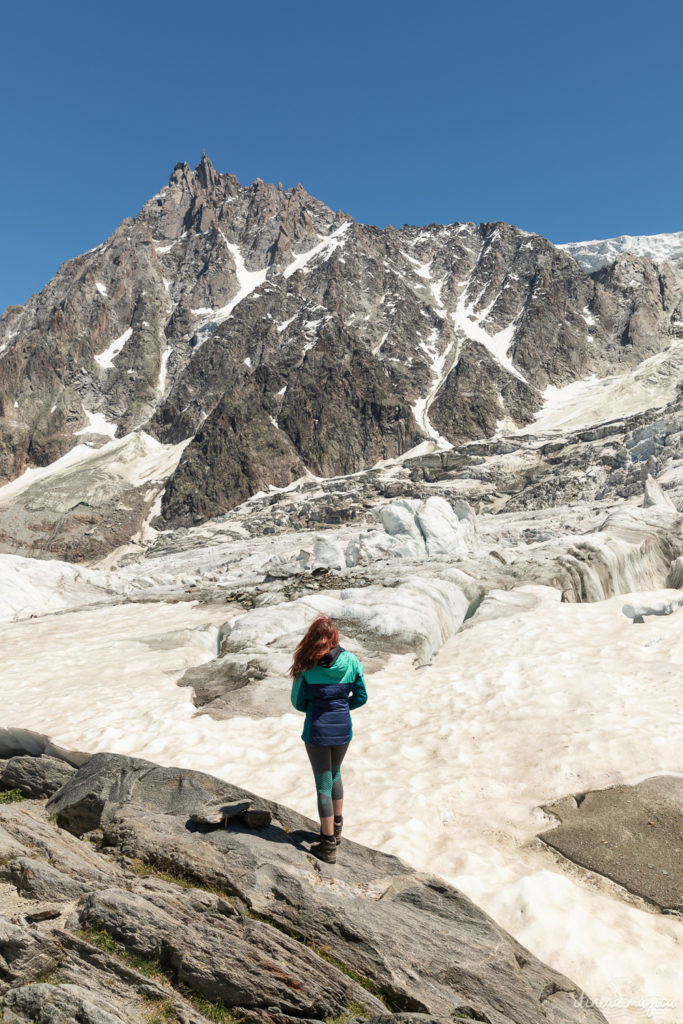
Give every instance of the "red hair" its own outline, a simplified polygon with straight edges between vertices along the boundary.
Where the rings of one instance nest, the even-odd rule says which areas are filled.
[[[320,659],[339,643],[339,632],[329,615],[319,614],[311,623],[306,633],[295,649],[293,664],[289,671],[290,676],[297,678],[307,669],[317,664]]]

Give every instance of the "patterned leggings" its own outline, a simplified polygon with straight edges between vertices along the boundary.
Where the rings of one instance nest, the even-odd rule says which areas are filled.
[[[341,776],[341,764],[349,746],[348,742],[342,745],[332,746],[322,746],[305,743],[306,750],[313,770],[317,793],[318,813],[320,818],[328,817],[333,815],[333,805],[332,801],[342,799],[343,795],[343,786]]]

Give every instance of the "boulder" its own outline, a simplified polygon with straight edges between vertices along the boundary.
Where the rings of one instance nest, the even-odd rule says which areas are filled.
[[[65,761],[48,756],[33,756],[27,755],[11,757],[0,772],[0,790],[19,789],[25,798],[38,799],[49,797],[59,789],[74,774],[76,769]]]
[[[556,827],[539,835],[539,839],[571,861],[612,880],[629,892],[668,913],[683,914],[683,895],[681,891],[681,847],[683,843],[683,778],[661,774],[632,786],[621,785],[568,797],[542,808],[560,822]]]
[[[0,867],[0,879],[14,884],[20,894],[34,899],[63,900],[77,899],[89,892],[92,886],[74,879],[48,864],[28,857],[21,857],[9,861]]]

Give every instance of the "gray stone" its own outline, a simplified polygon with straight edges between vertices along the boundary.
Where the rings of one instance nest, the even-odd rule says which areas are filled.
[[[269,810],[254,807],[247,801],[241,801],[237,803],[223,806],[204,808],[190,814],[190,820],[194,823],[202,825],[226,825],[231,821],[237,820],[249,828],[261,828],[271,824],[271,814]]]
[[[32,858],[23,857],[12,860],[0,867],[0,879],[15,884],[20,895],[36,899],[59,900],[66,901],[79,898],[88,892],[93,886],[77,881],[48,864]]]
[[[53,938],[25,925],[11,922],[0,914],[0,992],[5,985],[16,985],[54,967],[59,958],[59,946]]]
[[[128,1019],[110,1012],[93,1001],[92,993],[78,986],[37,983],[26,985],[8,992],[4,1002],[6,1024],[37,1021],[41,1024],[72,1024],[76,1021],[80,1024],[128,1024]]]
[[[214,1001],[223,1000],[227,1005],[263,1009],[276,1004],[280,1011],[292,1016],[322,1019],[335,1014],[353,1002],[362,1002],[371,1009],[382,1009],[381,1002],[335,967],[325,962],[303,944],[262,922],[208,911],[198,921],[192,908],[183,907],[187,901],[180,893],[167,901],[161,893],[149,893],[146,897],[110,888],[89,896],[78,911],[82,925],[104,929],[134,954],[159,963],[173,971],[178,981]]]
[[[75,773],[75,768],[66,762],[47,756],[36,757],[30,756],[18,756],[10,759],[0,773],[0,789],[19,789],[25,798],[39,799],[51,796]]]
[[[566,798],[542,808],[559,820],[559,826],[538,836],[544,843],[570,860],[609,879],[667,913],[683,913],[683,780],[676,776],[656,776],[633,786],[621,785]]]
[[[10,862],[27,858],[31,867],[48,866],[70,879],[76,880],[92,887],[93,883],[115,884],[121,878],[121,869],[113,859],[100,857],[91,843],[81,842],[68,832],[58,828],[49,819],[42,804],[23,802],[18,804],[0,805],[0,860]]]
[[[250,806],[250,801],[239,801],[241,802],[223,806],[203,808],[190,814],[190,820],[198,824],[216,825],[220,825],[232,818],[240,817]]]

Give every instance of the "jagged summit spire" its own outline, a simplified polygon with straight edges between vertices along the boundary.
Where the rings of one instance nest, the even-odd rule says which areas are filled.
[[[185,181],[191,188],[195,183],[201,188],[208,189],[220,182],[220,177],[207,154],[203,153],[200,161],[193,171],[187,161],[176,162],[168,183],[172,185]]]
[[[209,188],[217,183],[219,179],[219,175],[206,153],[203,153],[201,159],[194,172],[199,181],[200,185],[205,188]]]

